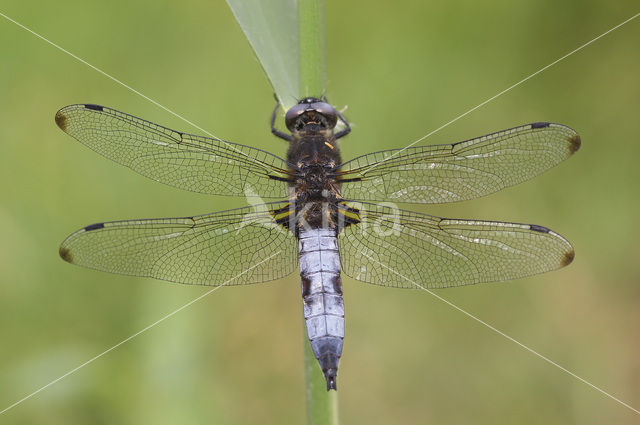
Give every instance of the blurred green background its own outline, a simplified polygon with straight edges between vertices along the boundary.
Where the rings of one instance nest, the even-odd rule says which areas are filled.
[[[58,245],[69,233],[86,224],[103,220],[200,214],[245,205],[245,200],[188,193],[150,181],[97,155],[61,132],[52,121],[57,108],[80,101],[104,104],[168,126],[192,132],[188,125],[6,20],[0,18],[0,410],[204,293],[206,289],[101,273],[65,264],[57,255]],[[528,222],[549,226],[571,240],[576,250],[576,261],[565,270],[512,282],[442,290],[437,293],[636,408],[640,408],[640,262],[638,258],[640,190],[640,17],[424,141],[428,144],[452,142],[528,122],[547,120],[570,125],[582,135],[583,147],[575,157],[534,180],[483,199],[453,205],[407,208],[448,216]],[[343,158],[385,148],[401,148],[638,12],[637,1],[337,2],[326,1],[328,97],[338,107],[345,106],[355,131],[342,142]],[[300,424],[305,418],[299,277],[295,276],[263,285],[223,288],[0,416],[2,424]],[[369,286],[345,278],[346,340],[339,378],[340,415],[343,423],[390,424],[472,423],[567,424],[637,423],[638,415],[425,293]],[[221,138],[284,154],[286,145],[269,134],[268,119],[273,104],[272,91],[240,29],[224,1],[88,1],[26,2],[7,0],[0,10]]]

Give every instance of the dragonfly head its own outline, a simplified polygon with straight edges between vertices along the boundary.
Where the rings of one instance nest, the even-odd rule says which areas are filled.
[[[305,132],[316,132],[331,130],[337,125],[338,113],[331,105],[320,99],[311,97],[307,97],[299,101],[300,102],[288,110],[285,117],[285,122],[287,127],[292,133]]]

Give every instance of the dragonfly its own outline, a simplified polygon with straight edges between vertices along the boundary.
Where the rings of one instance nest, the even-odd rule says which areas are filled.
[[[441,204],[477,198],[533,178],[576,153],[582,143],[577,133],[567,126],[546,122],[527,124],[456,143],[392,149],[362,155],[343,162],[337,142],[352,131],[347,119],[324,98],[306,97],[289,109],[284,118],[288,133],[276,128],[277,104],[271,116],[271,133],[289,143],[285,158],[245,145],[178,131],[96,104],[74,104],[58,110],[54,121],[65,132],[98,153],[149,178],[182,189],[213,195],[256,197],[261,200],[246,207],[194,216],[101,222],[85,226],[64,239],[58,253],[67,262],[107,272],[146,277],[185,284],[220,286],[255,284],[283,278],[299,269],[305,322],[311,347],[325,378],[328,390],[336,390],[338,366],[342,353],[345,328],[342,274],[359,281],[388,287],[433,289],[515,279],[561,268],[574,260],[574,250],[567,240],[549,228],[533,224],[444,218],[398,208],[395,203]]]

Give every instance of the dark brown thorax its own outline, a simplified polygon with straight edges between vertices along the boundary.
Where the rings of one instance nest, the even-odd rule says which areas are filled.
[[[285,118],[287,127],[292,134],[287,155],[287,160],[296,181],[292,183],[295,190],[296,214],[299,221],[312,228],[335,228],[336,205],[340,197],[340,187],[336,180],[337,174],[341,161],[339,149],[336,142],[337,138],[349,132],[333,133],[340,115],[333,107],[321,99],[313,98],[305,98],[292,108],[288,110]]]

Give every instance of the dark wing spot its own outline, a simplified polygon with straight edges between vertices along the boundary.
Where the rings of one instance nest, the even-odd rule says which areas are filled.
[[[543,128],[549,127],[550,123],[548,122],[535,122],[537,123],[532,123],[531,126],[532,129]]]
[[[550,231],[551,230],[545,227],[533,224],[532,225],[528,225],[530,226],[530,230],[542,233],[549,233]]]
[[[92,104],[84,104],[84,107],[91,110],[102,111],[104,110],[104,107],[100,105]]]
[[[574,154],[581,146],[581,140],[578,134],[575,134],[568,139],[569,145],[569,150],[570,154]]]
[[[68,247],[61,246],[59,249],[59,254],[62,259],[67,262],[71,263],[73,262],[73,258],[70,251]]]
[[[95,223],[97,224],[92,224],[85,227],[84,230],[86,231],[90,231],[104,228],[104,223]]]
[[[55,117],[55,121],[58,126],[61,130],[66,131],[67,123],[67,116],[61,111],[63,110],[59,110],[56,114]]]
[[[572,248],[571,250],[565,253],[561,261],[561,267],[567,266],[568,265],[572,262],[575,257],[575,252]]]

